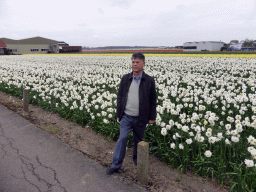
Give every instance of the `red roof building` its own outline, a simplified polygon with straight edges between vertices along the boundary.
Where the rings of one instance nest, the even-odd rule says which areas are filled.
[[[6,48],[7,47],[3,41],[4,40],[0,39],[0,48]]]
[[[5,43],[4,43],[2,39],[0,39],[0,55],[4,55],[5,54],[5,50],[7,47]]]

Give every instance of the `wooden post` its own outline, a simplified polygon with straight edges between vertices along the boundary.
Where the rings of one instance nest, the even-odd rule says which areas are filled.
[[[29,103],[28,96],[29,90],[28,89],[24,89],[23,92],[23,115],[25,116],[29,115]]]
[[[142,142],[138,143],[138,147],[137,162],[137,178],[140,183],[144,184],[148,184],[149,177],[148,176],[149,160],[148,161],[149,153],[149,144],[147,142],[141,141]]]

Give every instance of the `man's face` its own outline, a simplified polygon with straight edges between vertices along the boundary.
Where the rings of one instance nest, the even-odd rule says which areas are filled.
[[[143,70],[144,65],[145,67],[145,62],[144,62],[140,59],[132,59],[132,66],[133,72],[138,73],[142,72]]]

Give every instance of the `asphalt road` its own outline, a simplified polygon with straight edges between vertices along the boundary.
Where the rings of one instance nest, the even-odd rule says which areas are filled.
[[[85,155],[73,149],[68,145],[63,143],[56,138],[32,124],[14,112],[1,105],[0,106],[0,192],[44,192],[48,191],[57,192],[128,192],[145,191],[147,190],[126,179],[117,174],[109,176],[106,173],[106,168],[102,166],[97,162],[89,158]]]

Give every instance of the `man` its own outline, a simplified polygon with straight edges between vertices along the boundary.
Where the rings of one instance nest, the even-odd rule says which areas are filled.
[[[156,94],[155,83],[154,79],[143,71],[143,67],[145,66],[145,56],[141,53],[134,53],[132,56],[132,68],[133,72],[127,74],[122,77],[119,88],[117,98],[117,110],[116,115],[117,119],[120,123],[120,135],[118,140],[116,146],[111,167],[107,168],[107,174],[111,175],[119,170],[122,164],[125,155],[128,137],[132,129],[133,131],[133,140],[134,144],[133,149],[133,160],[135,165],[137,165],[137,145],[141,140],[142,142],[147,123],[148,124],[153,124],[156,118]]]

